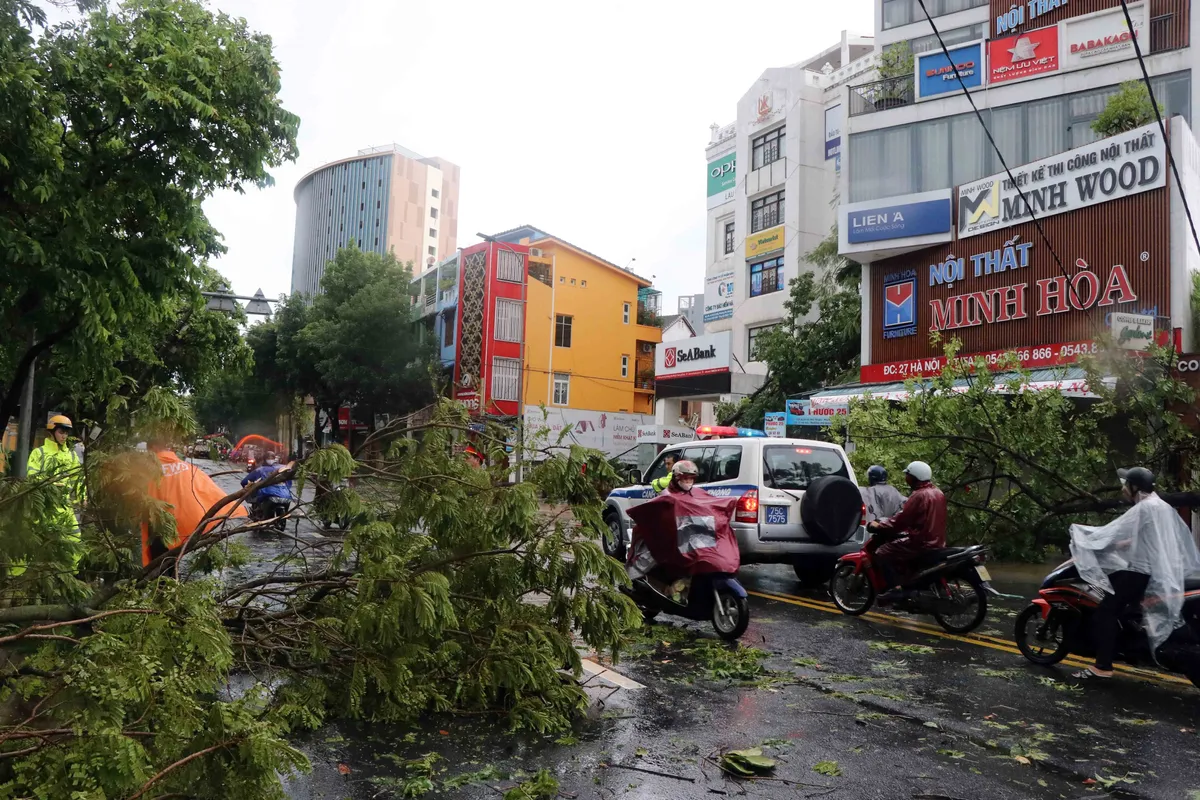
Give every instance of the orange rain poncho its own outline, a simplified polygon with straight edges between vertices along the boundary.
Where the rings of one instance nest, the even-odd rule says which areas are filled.
[[[162,479],[151,484],[148,490],[151,497],[172,505],[172,513],[176,520],[177,537],[172,546],[181,544],[193,533],[208,510],[229,493],[217,486],[211,477],[188,462],[180,460],[174,452],[166,450],[155,453],[162,466]],[[141,532],[143,566],[148,565],[152,559],[148,524],[143,523]],[[213,530],[220,524],[219,518],[230,512],[228,506],[218,512],[215,519],[206,524],[204,533]],[[232,514],[230,518],[247,517],[247,509],[239,505]]]

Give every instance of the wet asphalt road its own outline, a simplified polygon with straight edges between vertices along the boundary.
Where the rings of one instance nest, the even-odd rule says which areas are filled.
[[[1001,600],[975,636],[953,637],[943,633],[930,618],[886,613],[852,619],[835,612],[824,589],[802,592],[788,567],[758,566],[742,569],[741,578],[752,594],[752,623],[742,643],[766,652],[762,673],[742,682],[713,673],[725,664],[704,653],[713,636],[709,627],[661,616],[635,653],[614,668],[645,688],[621,689],[597,677],[585,685],[595,701],[588,717],[568,740],[514,735],[477,719],[441,718],[417,729],[338,723],[302,738],[300,744],[313,760],[313,773],[288,782],[293,800],[398,799],[422,772],[406,762],[437,752],[431,797],[497,798],[524,776],[546,767],[559,778],[562,796],[584,798],[711,798],[725,796],[986,800],[1006,798],[1149,798],[1200,800],[1200,692],[1172,677],[1130,671],[1107,683],[1080,685],[1068,676],[1076,667],[1038,668],[1025,661],[1012,644],[1013,618],[1024,602]],[[725,778],[712,760],[723,750],[755,746],[778,761],[772,780],[748,782]],[[257,535],[247,540],[258,560],[248,571],[268,569],[287,544]],[[1000,591],[1029,596],[1037,570],[997,581]],[[321,534],[301,520],[300,537],[317,540]],[[232,489],[236,475],[217,479]]]

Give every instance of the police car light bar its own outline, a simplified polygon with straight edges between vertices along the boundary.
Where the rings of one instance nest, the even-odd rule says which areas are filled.
[[[699,439],[744,438],[766,437],[765,432],[759,430],[732,426],[716,426],[706,425],[696,428],[696,434]]]

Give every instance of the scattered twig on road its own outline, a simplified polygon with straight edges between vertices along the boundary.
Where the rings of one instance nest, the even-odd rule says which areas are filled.
[[[693,778],[655,770],[651,769],[627,765],[615,764],[602,764],[600,768],[614,768],[633,771],[693,783],[695,783],[695,779]]]

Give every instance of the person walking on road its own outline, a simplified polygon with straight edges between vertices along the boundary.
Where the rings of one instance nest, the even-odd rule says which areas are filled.
[[[1104,526],[1070,525],[1071,552],[1080,575],[1086,582],[1105,593],[1093,618],[1096,662],[1072,676],[1078,678],[1111,678],[1122,611],[1141,603],[1145,629],[1152,656],[1180,625],[1185,584],[1189,575],[1200,573],[1200,556],[1190,531],[1173,508],[1156,494],[1154,474],[1145,467],[1118,470],[1123,496],[1135,504],[1120,517]]]
[[[880,465],[872,465],[867,471],[868,487],[859,488],[866,510],[866,520],[868,524],[876,520],[889,518],[899,513],[905,502],[905,497],[893,486],[888,483],[888,477],[886,469]]]
[[[31,452],[27,464],[27,477],[31,480],[48,480],[63,491],[58,503],[49,513],[48,518],[57,527],[65,532],[65,537],[72,545],[71,565],[76,568],[82,555],[82,549],[79,524],[75,514],[75,505],[84,505],[86,494],[81,463],[75,451],[67,442],[73,431],[72,421],[64,415],[54,415],[48,421],[46,427],[49,433],[44,443]],[[19,575],[25,571],[25,564],[14,564],[10,569],[10,574]]]

